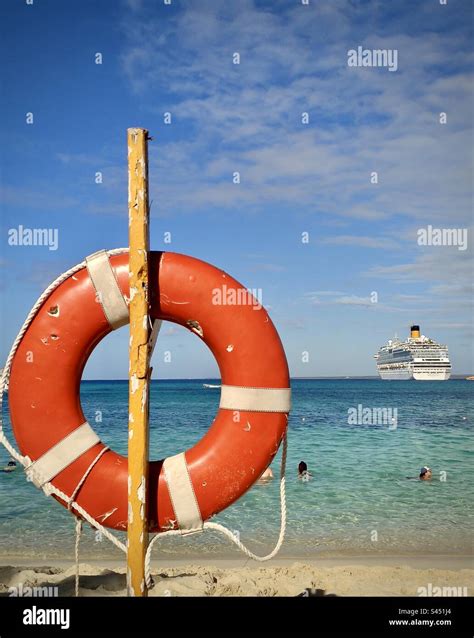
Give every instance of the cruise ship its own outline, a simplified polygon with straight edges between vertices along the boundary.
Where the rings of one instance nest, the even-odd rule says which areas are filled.
[[[420,334],[420,329],[418,325],[412,325],[410,331],[410,337],[403,342],[396,338],[387,342],[374,356],[377,362],[377,368],[381,378],[385,380],[449,380],[451,373],[451,364],[449,358],[447,346],[439,344],[425,336]]]

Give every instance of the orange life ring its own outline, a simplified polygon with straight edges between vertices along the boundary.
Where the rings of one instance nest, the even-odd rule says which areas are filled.
[[[225,272],[195,258],[173,253],[150,252],[150,317],[181,324],[199,335],[216,357],[222,380],[221,403],[215,419],[202,439],[183,454],[169,460],[150,462],[147,492],[149,528],[152,533],[172,529],[192,529],[233,503],[249,489],[273,459],[287,428],[289,405],[289,376],[286,358],[279,336],[265,309],[255,303],[233,303],[245,289]],[[127,316],[111,317],[104,302],[97,285],[88,262],[85,267],[59,285],[41,307],[22,338],[12,363],[9,385],[9,404],[13,431],[21,453],[31,459],[30,477],[40,486],[48,481],[68,496],[75,492],[75,501],[100,523],[110,528],[125,530],[127,526],[127,458],[107,449],[97,461],[82,484],[80,480],[105,446],[94,435],[82,412],[79,389],[83,369],[93,349],[114,327],[128,323]],[[110,256],[103,252],[101,265],[110,268],[109,279],[127,302],[129,294],[128,253]],[[216,290],[225,292],[228,302],[216,303]]]

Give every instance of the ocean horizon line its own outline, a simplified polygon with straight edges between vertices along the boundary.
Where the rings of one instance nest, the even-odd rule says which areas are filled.
[[[377,375],[337,375],[332,376],[294,376],[290,377],[290,380],[383,380]],[[170,377],[168,378],[155,378],[150,381],[206,381],[210,380],[215,381],[221,381],[221,377]],[[128,378],[113,379],[107,378],[95,378],[93,379],[81,379],[81,382],[129,382]],[[452,374],[450,380],[464,380],[469,376],[473,376],[473,373]]]

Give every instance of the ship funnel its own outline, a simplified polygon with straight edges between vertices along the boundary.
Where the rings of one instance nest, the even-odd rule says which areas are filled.
[[[410,333],[411,338],[419,338],[420,336],[420,329],[419,325],[412,325],[410,329],[411,335]]]

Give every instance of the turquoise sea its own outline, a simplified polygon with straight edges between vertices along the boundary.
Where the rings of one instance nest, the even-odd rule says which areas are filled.
[[[462,380],[434,382],[363,380],[311,380],[293,379],[293,408],[289,423],[289,444],[287,478],[288,528],[281,556],[391,555],[472,554],[474,475],[472,436],[474,417],[473,383]],[[0,557],[12,556],[39,559],[72,557],[74,541],[74,520],[63,508],[27,482],[21,469],[11,474],[0,474]],[[218,379],[153,381],[151,395],[151,459],[162,458],[187,449],[203,435],[214,416],[219,400],[219,389],[204,389],[203,383],[219,383]],[[241,538],[254,552],[267,553],[277,539],[279,526],[279,454],[272,466],[276,480],[252,488],[240,501],[214,519],[239,532]],[[85,415],[106,444],[126,455],[128,386],[126,381],[85,381],[81,387],[81,399]],[[217,558],[240,555],[228,541],[216,533],[207,533],[179,539],[163,539],[156,550],[165,558]],[[395,422],[379,425],[348,423],[349,410],[359,407],[397,409]],[[120,552],[88,528],[81,543],[81,558],[119,558]],[[309,483],[298,481],[295,471],[300,460],[305,460],[314,476]],[[433,471],[433,481],[406,480],[417,476],[422,465],[429,465]],[[0,449],[0,466],[9,461],[5,449]]]

